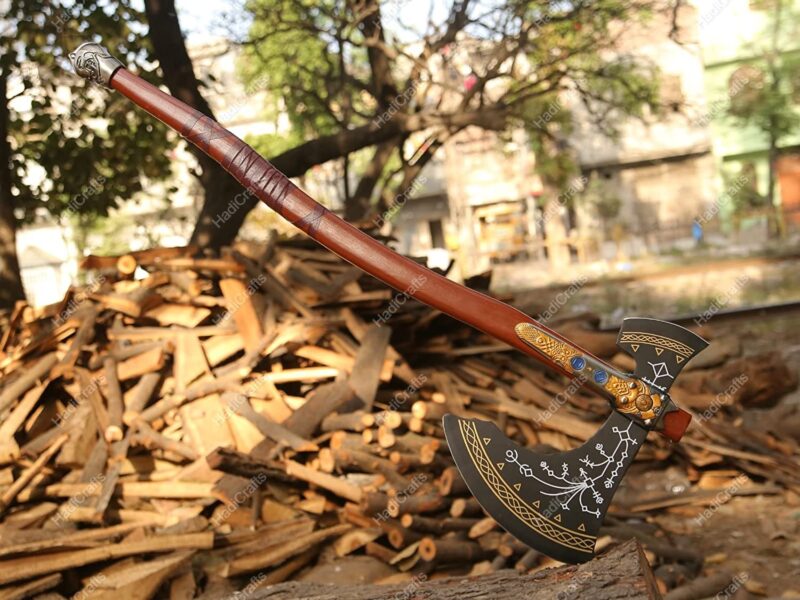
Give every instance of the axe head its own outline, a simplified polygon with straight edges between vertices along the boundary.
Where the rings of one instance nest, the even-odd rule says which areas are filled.
[[[445,415],[443,423],[448,445],[457,467],[472,493],[484,508],[503,528],[534,549],[566,563],[579,563],[592,559],[599,529],[618,486],[650,430],[657,429],[674,439],[676,427],[682,433],[688,423],[666,393],[675,377],[692,356],[707,346],[707,342],[677,325],[656,320],[632,318],[625,320],[617,344],[636,359],[636,371],[632,374],[622,373],[531,323],[522,324],[516,329],[521,338],[610,399],[614,410],[594,436],[578,448],[562,453],[540,454],[519,445],[507,437],[491,422]]]

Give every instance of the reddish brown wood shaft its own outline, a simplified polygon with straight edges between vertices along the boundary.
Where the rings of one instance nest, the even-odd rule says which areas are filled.
[[[214,121],[121,67],[111,78],[110,85],[149,113],[177,131],[224,167],[249,191],[287,220],[339,256],[389,285],[498,339],[565,374],[570,374],[528,346],[516,334],[514,328],[519,323],[536,321],[513,307],[451,281],[398,254],[333,214],[311,198],[240,139]],[[229,211],[239,210],[241,204],[233,201]],[[222,214],[217,217],[224,220],[226,216]],[[552,335],[564,339],[548,329]]]

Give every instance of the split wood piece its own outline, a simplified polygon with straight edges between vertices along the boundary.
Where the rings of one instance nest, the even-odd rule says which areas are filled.
[[[131,437],[131,445],[143,447],[150,450],[155,449],[160,449],[177,455],[189,461],[197,460],[199,457],[198,453],[189,445],[180,441],[168,437],[154,430],[144,422],[138,422],[135,433]]]
[[[202,345],[198,337],[190,331],[186,331],[175,337],[174,363],[175,393],[179,394],[184,393],[187,387],[194,381],[202,376],[211,374]]]
[[[13,409],[9,415],[0,426],[0,465],[6,464],[15,460],[20,456],[20,449],[14,437],[15,433],[21,427],[35,407],[48,385],[48,381],[26,391],[20,401]]]
[[[219,447],[206,456],[206,461],[210,468],[241,477],[251,479],[265,477],[267,481],[280,481],[286,483],[296,483],[296,479],[287,475],[281,464],[275,461],[266,461],[252,455],[243,453],[230,448]]]
[[[389,345],[387,349],[386,356],[395,363],[394,373],[398,378],[415,387],[419,386],[419,380],[417,375],[404,358],[393,346]],[[348,329],[355,339],[361,341],[368,330],[371,326],[359,317],[349,308],[343,308],[341,312]]]
[[[43,599],[49,596],[44,593],[60,584],[63,576],[59,573],[54,573],[16,586],[11,586],[0,589],[0,600],[27,600],[31,598]],[[54,594],[52,598],[57,599],[64,598],[59,594]]]
[[[196,597],[197,588],[197,584],[192,569],[186,569],[180,574],[170,580],[169,589],[169,600],[191,600]]]
[[[76,368],[77,379],[80,384],[80,395],[75,399],[79,401],[86,398],[93,412],[99,434],[105,438],[105,433],[111,425],[106,404],[100,392],[100,387],[105,378],[103,375],[96,377],[92,377],[84,368]]]
[[[434,385],[445,397],[445,405],[447,412],[461,416],[465,407],[465,400],[458,390],[452,378],[447,373],[437,372],[432,375],[431,380]]]
[[[443,497],[436,493],[422,493],[415,495],[408,495],[405,493],[401,493],[394,497],[390,498],[387,508],[389,515],[396,518],[406,514],[413,514],[432,513],[447,509],[450,503],[449,499]]]
[[[318,446],[312,442],[299,436],[282,425],[268,419],[253,409],[247,397],[242,394],[227,392],[220,397],[222,402],[231,412],[245,418],[256,426],[265,437],[275,442],[289,447],[298,452],[318,451]]]
[[[85,345],[89,344],[94,339],[95,333],[95,325],[98,313],[97,308],[93,306],[85,310],[80,311],[81,322],[75,335],[71,340],[69,348],[64,356],[61,360],[52,370],[51,377],[56,378],[63,375],[71,376],[73,373],[73,369]]]
[[[168,552],[185,549],[211,549],[214,543],[214,532],[203,532],[181,535],[166,535],[150,537],[140,540],[131,540],[95,548],[46,554],[0,561],[0,585],[99,562],[149,553]]]
[[[100,486],[103,480],[108,457],[109,446],[101,436],[95,440],[94,446],[81,471],[80,482]],[[96,512],[92,506],[97,498],[83,494],[72,498],[60,507],[53,519],[54,521],[63,520],[77,521],[82,520],[93,520]],[[61,459],[64,455],[64,449],[58,458]]]
[[[39,553],[61,549],[78,548],[84,545],[104,545],[109,541],[143,526],[142,522],[126,523],[107,527],[74,531],[69,531],[65,533],[55,532],[50,532],[46,538],[35,541],[7,544],[0,548],[0,557],[7,556]]]
[[[99,521],[103,521],[118,482],[123,461],[127,456],[132,437],[137,431],[135,426],[128,429],[123,439],[111,445],[108,466],[105,477],[102,481],[102,485],[93,508],[93,520]]]
[[[361,432],[375,424],[375,417],[370,413],[362,411],[342,414],[336,413],[332,413],[325,417],[320,426],[321,431],[326,432],[334,432],[340,430],[345,430],[353,432]]]
[[[509,415],[516,418],[536,423],[582,441],[588,440],[597,430],[597,425],[582,420],[567,414],[565,410],[551,411],[538,411],[529,406],[497,394],[493,394],[491,402]],[[483,398],[473,398],[483,401]]]
[[[549,600],[562,597],[574,600],[610,600],[620,598],[632,600],[660,600],[661,596],[656,586],[652,572],[642,551],[635,542],[628,542],[582,565],[561,567],[542,571],[534,577],[524,576],[513,570],[505,570],[476,577],[432,579],[420,582],[414,589],[415,594],[430,600],[457,600],[461,598],[491,598],[495,600]],[[317,600],[367,600],[400,597],[408,593],[408,582],[392,585],[355,585],[342,586],[293,581],[270,587],[265,594],[255,593],[252,600],[294,600],[298,598],[313,598]]]
[[[129,600],[149,600],[154,597],[161,586],[180,569],[186,565],[195,551],[180,551],[168,555],[124,566],[115,564],[84,580],[85,587],[76,594],[76,598],[90,598],[94,600],[118,600],[122,598]]]
[[[145,287],[141,287],[129,293],[113,293],[109,294],[97,293],[92,293],[88,296],[99,306],[132,317],[137,318],[146,312],[157,307],[164,301],[160,295]]]
[[[371,325],[366,331],[361,339],[361,344],[356,355],[350,382],[351,387],[363,404],[366,411],[371,411],[380,381],[381,373],[389,344],[392,331],[388,326]]]
[[[263,580],[259,581],[255,586],[256,590],[283,582],[289,579],[296,573],[308,565],[319,554],[320,550],[318,547],[312,547],[291,559],[286,561],[282,564],[265,575]]]
[[[280,304],[286,308],[294,310],[304,317],[311,318],[315,316],[313,311],[304,303],[297,298],[295,294],[288,289],[284,284],[280,282],[275,273],[269,266],[266,266],[262,272],[256,272],[248,270],[249,275],[257,277],[263,273],[264,277],[260,287],[271,297],[276,299]]]
[[[431,517],[426,517],[418,515],[406,514],[401,517],[400,521],[403,527],[424,533],[440,535],[450,532],[466,531],[481,521],[479,519],[471,518]]]
[[[398,473],[395,467],[390,461],[366,452],[352,449],[341,449],[333,450],[327,449],[327,452],[320,452],[320,461],[324,471],[332,472],[331,464],[342,471],[358,470],[364,472],[383,475],[389,483],[399,490],[406,489],[410,484],[409,480]]]
[[[125,345],[121,346],[116,344],[106,349],[104,353],[95,354],[89,361],[88,366],[90,370],[96,370],[103,367],[103,363],[106,358],[111,358],[118,362],[128,359],[156,348],[163,348],[167,351],[171,351],[171,341],[157,340]]]
[[[42,470],[45,466],[60,449],[63,444],[67,441],[69,435],[65,433],[56,438],[50,446],[35,460],[33,464],[22,472],[19,476],[3,493],[0,497],[0,516],[5,513],[6,509],[12,504],[19,494]]]
[[[262,323],[253,301],[253,295],[259,288],[259,283],[265,279],[263,272],[258,278],[253,280],[247,286],[240,279],[224,278],[219,281],[219,285],[225,299],[228,314],[232,316],[237,329],[244,340],[246,349],[250,350],[258,346],[260,341],[264,334]]]
[[[119,481],[111,493],[117,493],[123,498],[153,498],[176,499],[219,499],[219,495],[214,492],[214,483],[191,481]],[[93,495],[99,492],[93,484],[77,483],[56,483],[27,489],[18,495],[18,501],[25,502],[44,497],[70,497],[80,495]],[[125,439],[116,444],[125,443]],[[110,478],[106,477],[105,482]]]
[[[55,353],[51,353],[41,358],[31,368],[20,369],[21,375],[4,389],[0,394],[0,415],[3,415],[16,401],[39,381],[48,375],[58,362],[58,358]]]
[[[104,438],[109,443],[115,442],[121,440],[123,436],[123,397],[122,392],[117,374],[117,362],[111,357],[107,357],[103,363],[103,374],[105,378],[108,413],[108,424],[104,430]]]
[[[148,373],[160,371],[165,363],[166,355],[166,350],[164,346],[160,346],[147,351],[127,359],[117,364],[117,375],[120,382],[139,378]]]
[[[353,528],[348,524],[341,524],[304,535],[289,541],[284,541],[267,547],[257,552],[233,559],[222,568],[224,576],[229,577],[267,568],[276,565],[321,543],[331,538],[344,534]]]
[[[173,328],[161,327],[126,327],[112,326],[106,330],[106,334],[109,340],[116,341],[141,341],[164,340],[170,341],[177,335],[181,334],[182,330]],[[235,329],[217,325],[204,327],[200,326],[191,328],[194,334],[200,337],[221,334],[235,334]]]
[[[351,501],[357,503],[361,501],[363,492],[360,487],[341,478],[312,469],[304,465],[288,459],[285,463],[285,468],[287,475],[307,482],[329,491],[340,497]]]
[[[154,393],[162,378],[161,372],[153,372],[143,375],[138,382],[130,392],[129,399],[123,414],[123,421],[126,425],[130,426],[138,419],[141,413],[152,398]]]
[[[182,394],[164,397],[142,411],[137,420],[151,422],[161,417],[171,410],[181,407],[184,403],[189,402],[217,393],[227,391],[241,384],[242,376],[238,373],[233,373],[224,377],[220,377],[206,381],[199,381],[194,383]]]
[[[319,386],[312,394],[305,404],[293,413],[283,424],[288,429],[301,437],[307,438],[315,433],[323,419],[328,415],[338,410],[353,398],[353,390],[346,381],[338,381],[330,384]]]
[[[383,535],[383,530],[377,527],[371,528],[364,528],[348,531],[338,539],[332,546],[337,556],[342,557],[362,548]]]

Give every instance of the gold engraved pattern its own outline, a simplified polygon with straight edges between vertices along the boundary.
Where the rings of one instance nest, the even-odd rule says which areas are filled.
[[[646,422],[657,417],[661,409],[662,402],[660,394],[651,394],[645,384],[637,379],[618,375],[608,369],[608,381],[601,385],[613,396],[614,407],[621,413],[636,415]],[[530,323],[520,323],[515,326],[515,332],[523,341],[571,372],[570,358],[582,355],[576,348],[542,331]],[[637,332],[623,334],[621,342],[632,343],[651,344],[671,350],[687,357],[691,356],[692,350],[688,346],[667,337]],[[643,410],[637,407],[636,399],[643,395],[650,397],[651,405]]]
[[[693,350],[689,346],[671,338],[654,334],[641,332],[624,332],[620,339],[620,343],[637,344],[643,344],[650,345],[672,351],[685,358],[691,358],[693,354]]]
[[[579,352],[569,345],[553,337],[542,332],[533,325],[529,323],[520,323],[515,326],[515,331],[522,340],[553,360],[558,364],[565,367],[569,364],[569,360],[575,356],[579,356]]]
[[[608,381],[605,386],[615,397],[615,407],[619,412],[627,414],[637,414],[643,419],[652,419],[656,417],[662,405],[660,394],[651,394],[645,384],[641,380],[629,378],[624,379],[613,374],[611,374]],[[643,395],[649,396],[652,401],[652,405],[649,409],[642,411],[636,405],[636,399]],[[636,384],[632,388],[631,384]]]
[[[576,551],[593,554],[596,540],[595,536],[580,533],[559,525],[532,508],[505,482],[496,469],[483,446],[475,424],[471,422],[459,419],[459,424],[463,440],[472,461],[485,483],[500,502],[519,519],[538,534],[558,544]]]

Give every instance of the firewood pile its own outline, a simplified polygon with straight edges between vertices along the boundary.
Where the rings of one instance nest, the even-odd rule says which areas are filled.
[[[566,450],[588,439],[608,412],[606,402],[548,374],[534,361],[382,285],[307,240],[292,239],[257,249],[242,243],[215,258],[196,258],[195,248],[155,249],[118,257],[88,257],[84,264],[88,284],[69,291],[61,303],[37,310],[21,303],[2,323],[0,357],[0,598],[48,597],[112,598],[218,598],[298,578],[311,583],[380,583],[406,585],[442,575],[485,574],[509,567],[525,572],[557,564],[505,534],[471,498],[448,453],[439,419],[447,412],[495,420],[512,438],[528,446]],[[743,406],[772,402],[798,383],[776,356],[743,357],[735,340],[722,339],[685,372],[674,396],[695,413],[695,424],[679,447],[653,435],[636,462],[651,469],[670,464],[684,466],[695,484],[685,492],[645,496],[623,489],[611,510],[600,548],[637,536],[653,566],[687,563],[691,569],[664,569],[657,582],[664,592],[701,573],[703,557],[657,525],[640,522],[658,510],[702,510],[737,476],[746,480],[735,494],[799,492],[800,480],[797,439],[786,432],[738,429],[732,420]],[[631,359],[616,352],[614,334],[595,331],[591,315],[550,324],[594,353],[628,369]]]

